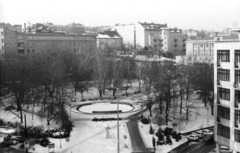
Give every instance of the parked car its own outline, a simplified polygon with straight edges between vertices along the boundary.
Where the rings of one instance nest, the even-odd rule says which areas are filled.
[[[209,135],[213,135],[214,134],[212,130],[206,129],[204,129],[203,132],[204,136]]]
[[[220,149],[221,153],[232,153],[232,150],[229,148],[225,146],[220,146]],[[216,149],[215,150],[216,152]]]
[[[204,136],[203,130],[201,130],[194,132],[200,137],[198,138],[203,138]]]
[[[193,133],[191,135],[187,136],[189,142],[190,141],[198,141],[199,140],[199,136],[197,134]]]
[[[214,142],[214,135],[206,135],[203,139],[204,142],[209,143]]]

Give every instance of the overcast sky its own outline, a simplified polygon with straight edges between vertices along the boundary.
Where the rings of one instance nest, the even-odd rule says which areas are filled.
[[[240,20],[240,0],[0,0],[0,22],[5,22],[13,24],[23,24],[24,22],[37,23],[35,22],[41,23],[50,22],[56,24],[67,24],[72,22],[79,23],[90,26],[113,25],[117,23],[122,23],[124,24],[142,22],[167,23],[169,27],[176,27],[185,29],[190,28],[196,29],[221,30],[226,27],[230,27],[232,22],[233,21]]]

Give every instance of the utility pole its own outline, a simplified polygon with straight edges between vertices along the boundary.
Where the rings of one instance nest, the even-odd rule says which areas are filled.
[[[120,147],[119,134],[119,92],[117,87],[117,145],[118,143],[117,148],[118,146],[117,151],[118,149],[117,153],[120,153]]]

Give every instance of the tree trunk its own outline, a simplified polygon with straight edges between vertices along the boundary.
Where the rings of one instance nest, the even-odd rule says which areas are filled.
[[[182,114],[182,107],[183,95],[181,90],[180,93],[180,100],[181,98],[180,103],[180,114]]]
[[[165,114],[166,115],[165,122],[167,126],[168,124],[168,114],[169,116],[168,112],[169,106],[167,99],[166,101]]]
[[[141,84],[141,80],[139,80],[139,92],[141,92],[141,88],[140,90]]]
[[[214,105],[211,105],[211,115],[214,115]]]
[[[188,119],[189,112],[189,108],[187,106],[186,111],[186,119],[188,122],[189,117]]]
[[[81,92],[82,99],[83,101],[83,92]]]

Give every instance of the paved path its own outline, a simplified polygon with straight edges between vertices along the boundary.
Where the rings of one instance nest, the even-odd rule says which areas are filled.
[[[132,153],[152,153],[152,151],[149,151],[145,146],[139,131],[138,127],[137,120],[130,120],[127,124],[128,129],[131,141],[132,147],[133,148]]]
[[[190,143],[189,146],[188,146],[181,151],[180,153],[207,153],[211,152],[212,149],[215,148],[215,143],[205,144],[207,143],[202,142],[199,142],[195,143]]]

